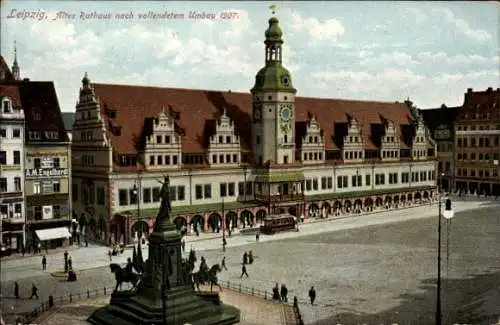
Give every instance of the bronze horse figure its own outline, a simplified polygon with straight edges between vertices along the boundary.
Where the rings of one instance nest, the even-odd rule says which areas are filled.
[[[113,263],[111,265],[110,263],[110,268],[111,272],[115,274],[116,284],[115,289],[115,293],[117,291],[119,286],[121,288],[122,283],[126,282],[131,283],[133,287],[136,287],[140,279],[140,275],[136,274],[132,272],[128,272],[125,268],[121,268],[121,266],[117,264]]]
[[[202,285],[206,284],[208,281],[210,284],[210,291],[214,290],[213,289],[213,285],[215,285],[220,289],[218,290],[222,291],[222,288],[218,283],[217,273],[221,272],[222,270],[221,266],[218,264],[214,264],[205,275],[204,272],[200,271],[193,273],[193,283],[196,287],[198,291],[200,290],[199,286]]]

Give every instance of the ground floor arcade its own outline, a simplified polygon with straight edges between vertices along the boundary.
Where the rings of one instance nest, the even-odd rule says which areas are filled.
[[[483,181],[460,179],[455,180],[455,191],[460,194],[474,194],[488,196],[500,196],[500,182]]]
[[[351,195],[343,197],[331,198],[307,198],[302,202],[291,205],[282,205],[287,209],[277,208],[282,212],[287,212],[297,217],[299,221],[307,222],[312,219],[333,217],[387,209],[395,209],[410,206],[429,203],[437,199],[435,187],[425,189],[415,189],[404,191],[392,192],[388,191],[375,194],[364,195],[360,193],[356,196]],[[173,220],[179,229],[185,229],[188,235],[195,235],[201,232],[219,232],[228,231],[237,232],[243,229],[260,225],[269,211],[276,211],[277,206],[256,205],[223,211],[194,212],[174,215]],[[152,231],[155,219],[155,215],[139,217],[124,213],[125,214],[116,214],[110,219],[108,238],[108,242],[132,243]]]

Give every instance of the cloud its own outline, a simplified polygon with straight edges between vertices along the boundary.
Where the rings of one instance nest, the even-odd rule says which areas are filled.
[[[414,16],[415,20],[417,23],[421,23],[427,21],[428,18],[427,15],[422,12],[422,10],[412,7],[408,7],[410,8],[405,8],[405,12],[410,14]]]
[[[419,63],[413,59],[412,56],[406,53],[398,52],[387,53],[383,53],[376,57],[368,56],[368,53],[364,51],[359,52],[363,59],[359,63],[364,66],[372,66],[378,69],[383,66],[395,66],[393,65],[402,66],[415,65]]]
[[[341,22],[333,18],[326,20],[322,22],[315,18],[309,17],[303,17],[299,12],[293,12],[291,16],[292,21],[291,24],[292,29],[296,31],[306,31],[313,41],[326,41],[328,40],[333,41],[339,39],[345,33],[345,29]]]
[[[466,73],[455,73],[426,76],[410,69],[398,68],[390,68],[371,73],[363,70],[317,71],[310,73],[313,81],[302,85],[301,91],[307,91],[315,95],[333,97],[388,101],[404,100],[408,96],[413,99],[418,107],[425,108],[439,107],[440,103],[445,103],[449,106],[460,105],[463,101],[463,92],[473,84],[475,89],[485,89],[498,84],[498,72],[494,70],[483,70]]]
[[[429,64],[465,65],[480,64],[499,66],[498,65],[500,62],[500,57],[498,56],[488,57],[477,54],[473,54],[467,55],[462,54],[453,56],[450,56],[443,52],[422,52],[417,55],[418,59],[422,61],[422,63]]]
[[[474,39],[478,41],[483,41],[487,40],[491,38],[491,34],[487,31],[482,29],[473,29],[470,25],[465,19],[459,18],[454,15],[453,11],[447,8],[433,8],[432,11],[437,14],[442,16],[447,22],[455,26],[456,29],[463,34],[468,37]]]

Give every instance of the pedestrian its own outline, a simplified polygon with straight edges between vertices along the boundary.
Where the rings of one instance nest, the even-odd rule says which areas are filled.
[[[281,299],[283,302],[287,302],[287,298],[288,290],[285,284],[283,284],[282,283],[280,292],[281,298]]]
[[[311,304],[312,305],[313,305],[316,298],[316,292],[314,288],[314,286],[311,286],[310,290],[309,291],[309,296]]]
[[[243,264],[248,264],[248,253],[246,252],[244,252],[243,257]]]
[[[32,293],[30,297],[31,300],[33,297],[37,297],[35,298],[39,299],[38,293],[38,289],[33,283],[32,286]]]
[[[88,247],[88,240],[89,239],[85,238],[85,247]]]
[[[22,251],[22,255],[24,258],[26,251],[25,246],[23,244],[21,251]]]
[[[242,274],[240,275],[240,279],[242,279],[243,275],[246,275],[247,279],[249,276],[246,269],[246,265],[244,264],[242,264]]]
[[[37,247],[38,254],[39,253],[41,253],[41,246],[40,242],[38,242]]]
[[[256,241],[259,242],[260,236],[259,232],[257,232],[256,235]]]
[[[228,268],[227,270],[225,259],[226,259],[225,256],[224,256],[221,262],[221,268],[225,269],[227,272]]]
[[[72,270],[72,259],[70,255],[68,258],[68,270]]]
[[[277,282],[276,284],[273,288],[273,290],[272,288],[273,294],[272,299],[275,300],[281,300],[280,295],[278,284]]]
[[[16,299],[20,299],[19,290],[19,286],[18,282],[15,282],[14,285],[15,286],[14,289],[14,294]]]
[[[253,252],[251,251],[249,251],[248,258],[248,264],[253,264],[254,259],[253,254]]]
[[[45,270],[46,270],[46,266],[47,262],[46,257],[47,256],[43,255],[42,260],[42,269]]]
[[[185,252],[185,242],[186,241],[182,240],[181,247],[183,252]]]
[[[110,248],[108,251],[108,254],[110,262],[112,261],[112,251]]]

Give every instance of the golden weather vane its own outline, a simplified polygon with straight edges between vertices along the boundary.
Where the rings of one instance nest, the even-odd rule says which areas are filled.
[[[275,13],[276,15],[276,10],[278,9],[276,5],[274,4],[273,4],[269,6],[269,8],[274,16]]]

